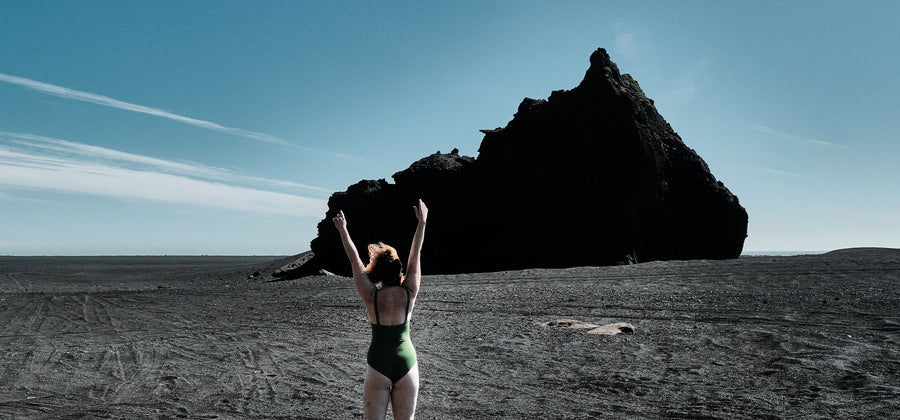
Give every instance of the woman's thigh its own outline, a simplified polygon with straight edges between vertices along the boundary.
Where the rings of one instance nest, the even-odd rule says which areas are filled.
[[[418,364],[415,364],[406,375],[393,385],[393,390],[391,394],[392,408],[395,419],[410,419],[414,418],[419,386],[419,379]]]
[[[391,400],[391,381],[385,376],[369,366],[367,366],[367,371],[366,378],[364,382],[364,419],[385,419],[388,404]]]

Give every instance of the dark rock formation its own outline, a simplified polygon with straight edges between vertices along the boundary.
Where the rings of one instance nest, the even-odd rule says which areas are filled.
[[[326,217],[318,224],[318,237],[311,242],[313,268],[348,274],[350,269],[331,219],[338,210],[345,211],[351,233],[364,259],[366,244],[379,241],[393,245],[405,256],[415,227],[412,205],[421,197],[431,209],[422,258],[425,273],[457,273],[541,267],[604,265],[675,259],[722,259],[739,257],[747,231],[747,214],[734,195],[712,175],[702,158],[685,145],[630,76],[621,74],[604,49],[597,49],[590,58],[591,65],[578,88],[553,92],[547,100],[525,99],[505,128],[486,130],[477,159],[459,155],[456,150],[448,154],[436,153],[393,175],[394,182],[365,180],[331,196]]]
[[[289,263],[283,265],[272,273],[272,277],[277,279],[288,280],[317,274],[318,269],[313,264],[309,264],[315,255],[310,251],[298,255]]]

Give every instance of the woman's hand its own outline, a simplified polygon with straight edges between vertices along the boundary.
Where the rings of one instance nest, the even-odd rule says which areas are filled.
[[[336,228],[339,232],[340,231],[346,230],[347,226],[347,222],[344,215],[342,210],[339,210],[339,213],[332,219]]]
[[[428,212],[428,208],[420,198],[418,204],[414,206],[414,210],[416,217],[420,223],[425,223],[427,219]]]

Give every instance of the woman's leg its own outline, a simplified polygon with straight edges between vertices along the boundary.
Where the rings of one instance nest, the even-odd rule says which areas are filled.
[[[383,420],[386,416],[388,404],[391,399],[391,381],[385,376],[369,366],[367,366],[367,372],[364,384],[364,419],[368,420],[371,419]]]
[[[391,394],[392,408],[395,419],[413,419],[414,417],[419,387],[419,377],[418,366],[416,363],[406,375],[393,385],[393,390]]]

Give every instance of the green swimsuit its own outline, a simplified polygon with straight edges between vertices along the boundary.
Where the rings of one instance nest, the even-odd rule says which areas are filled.
[[[381,325],[378,314],[377,299],[377,288],[374,295],[374,302],[376,318],[376,324],[372,324],[372,339],[367,354],[367,361],[368,365],[388,378],[395,383],[405,376],[416,363],[416,353],[409,336],[409,319],[402,324],[389,326]],[[407,294],[406,318],[408,318],[410,304],[410,291],[404,286]]]

